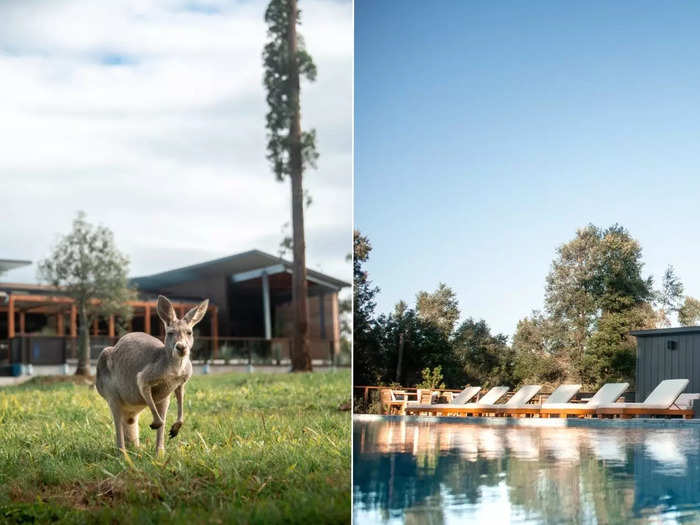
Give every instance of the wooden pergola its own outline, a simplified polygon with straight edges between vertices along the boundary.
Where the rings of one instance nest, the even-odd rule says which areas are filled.
[[[64,336],[77,337],[77,308],[73,299],[65,296],[37,295],[29,294],[9,294],[7,307],[0,307],[0,311],[6,310],[8,322],[8,340],[26,333],[26,313],[36,313],[51,316],[56,316],[56,331],[58,336]],[[134,316],[144,316],[144,332],[152,335],[151,316],[156,310],[156,299],[149,301],[139,300],[127,302],[134,309]],[[211,315],[211,336],[213,341],[214,349],[218,349],[218,307],[210,304],[208,311]],[[179,317],[183,316],[187,310],[199,304],[198,302],[174,301],[172,303]],[[115,337],[115,316],[110,316],[106,319],[108,328],[108,337]],[[92,335],[98,335],[98,321],[94,319],[92,329]],[[65,317],[68,312],[69,316],[68,334],[66,334]],[[19,314],[19,326],[15,325],[15,314]],[[162,336],[162,323],[160,329]]]

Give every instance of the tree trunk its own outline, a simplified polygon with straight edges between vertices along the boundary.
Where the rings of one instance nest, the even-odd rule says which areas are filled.
[[[90,347],[89,322],[85,305],[80,305],[80,323],[78,347],[78,365],[75,375],[90,375]]]
[[[297,39],[296,35],[297,7],[297,0],[288,0],[288,21],[289,25],[288,36],[289,59],[290,63],[289,88],[290,105],[293,110],[289,131],[290,163],[290,171],[292,198],[293,258],[292,296],[294,307],[294,331],[291,352],[292,371],[312,371],[310,351],[309,330],[305,252],[304,220],[303,211],[304,199],[302,181],[302,153],[299,98],[300,88],[297,56]]]
[[[395,379],[397,383],[401,384],[401,377],[402,365],[404,349],[404,334],[402,331],[399,335],[398,358],[397,366],[396,371],[396,379]]]

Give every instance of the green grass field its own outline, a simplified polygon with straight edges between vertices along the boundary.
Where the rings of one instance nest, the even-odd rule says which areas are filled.
[[[124,455],[115,450],[113,427],[108,407],[94,388],[69,382],[41,384],[35,381],[20,386],[0,388],[0,522],[5,522],[146,523],[349,523],[351,514],[350,487],[350,413],[337,408],[350,400],[350,372],[343,371],[311,374],[234,374],[192,377],[185,394],[185,423],[179,435],[166,443],[166,455],[155,457],[155,432],[148,427],[152,416],[145,410],[140,419],[141,448]],[[174,398],[165,424],[168,429],[177,416]]]

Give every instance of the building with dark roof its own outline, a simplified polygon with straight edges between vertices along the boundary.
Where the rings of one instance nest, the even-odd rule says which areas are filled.
[[[682,378],[690,380],[686,392],[700,392],[700,326],[642,330],[629,332],[637,338],[636,383],[636,401],[643,401],[648,395],[662,380]]]
[[[292,290],[292,262],[257,250],[253,250],[210,261],[129,279],[138,292],[138,299],[130,303],[134,313],[129,329],[163,336],[163,327],[156,314],[157,295],[164,295],[172,301],[179,315],[206,298],[210,300],[209,313],[197,327],[198,332],[193,357],[202,359],[233,358],[255,354],[282,362],[288,358],[293,327]],[[46,285],[0,282],[0,361],[47,362],[63,362],[75,355],[78,320],[74,302],[59,289]],[[312,359],[327,361],[338,353],[340,342],[338,292],[351,284],[317,271],[307,270],[310,336],[312,348]],[[93,356],[117,338],[115,318],[96,320],[91,328]]]

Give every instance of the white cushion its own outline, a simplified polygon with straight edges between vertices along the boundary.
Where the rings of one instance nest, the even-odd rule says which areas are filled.
[[[541,385],[525,385],[518,390],[504,406],[511,408],[523,407],[525,405],[538,393],[541,388]]]
[[[481,387],[466,387],[465,389],[453,397],[451,404],[457,405],[458,404],[463,404],[471,400],[481,389]]]
[[[581,386],[580,384],[562,384],[553,391],[548,397],[546,401],[547,404],[554,403],[566,403],[580,390]]]
[[[615,402],[629,385],[628,383],[609,383],[601,387],[592,398],[585,403],[550,403],[548,400],[542,404],[542,408],[559,410],[574,409],[589,409],[604,405],[613,404],[616,406],[620,404]]]

